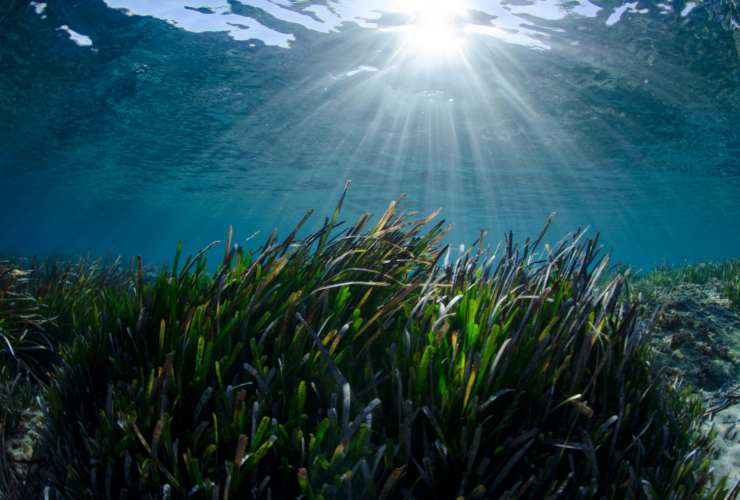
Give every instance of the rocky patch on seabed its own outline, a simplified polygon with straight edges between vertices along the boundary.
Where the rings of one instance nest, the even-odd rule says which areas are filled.
[[[24,482],[37,472],[38,455],[37,451],[44,425],[44,412],[35,405],[24,410],[21,415],[21,419],[17,426],[8,435],[4,434],[5,429],[0,429],[1,448],[5,449],[5,456],[1,459],[9,463],[10,467],[3,467],[3,472],[7,477],[2,478],[2,484],[11,491],[15,491],[16,482]],[[10,500],[15,497],[6,495],[0,487],[0,500]],[[0,428],[4,424],[0,423]]]
[[[651,332],[652,341],[657,353],[655,362],[669,374],[679,376],[703,394],[708,400],[708,426],[713,426],[718,432],[718,442],[720,453],[715,466],[719,474],[729,476],[730,485],[740,481],[740,333],[740,313],[722,293],[719,280],[713,279],[704,284],[683,283],[655,288],[651,299],[647,302],[646,309],[655,311]]]

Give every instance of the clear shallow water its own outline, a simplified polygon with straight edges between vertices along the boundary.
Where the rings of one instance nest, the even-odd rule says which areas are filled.
[[[347,178],[353,182],[344,217],[350,219],[366,209],[379,214],[390,200],[405,192],[408,207],[424,212],[443,207],[445,218],[455,224],[452,241],[472,242],[485,227],[493,244],[510,228],[522,238],[537,232],[550,212],[558,212],[550,239],[587,224],[600,233],[617,260],[639,268],[740,256],[740,42],[732,0],[699,2],[475,1],[464,2],[316,1],[119,0],[33,3],[19,0],[0,15],[0,255],[141,254],[150,262],[168,262],[180,238],[191,251],[224,236],[230,223],[242,240],[256,231],[288,230],[308,208],[316,208],[315,224],[332,209]]]

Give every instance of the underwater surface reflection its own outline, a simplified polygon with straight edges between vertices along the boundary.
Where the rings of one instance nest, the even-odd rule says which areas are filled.
[[[0,254],[141,254],[154,263],[168,260],[180,238],[190,251],[223,236],[231,223],[242,240],[257,230],[289,229],[309,207],[327,214],[348,178],[353,180],[346,218],[368,209],[380,214],[389,200],[406,193],[407,207],[427,212],[439,207],[456,228],[451,239],[471,243],[484,227],[492,245],[510,228],[522,237],[535,234],[551,212],[558,212],[551,240],[586,224],[599,231],[617,259],[638,268],[740,255],[740,37],[732,2],[489,1],[268,1],[105,0],[90,2],[19,2],[0,22],[0,197],[7,208],[0,215]]]

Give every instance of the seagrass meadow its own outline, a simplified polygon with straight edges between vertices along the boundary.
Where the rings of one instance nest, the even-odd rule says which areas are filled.
[[[0,486],[6,499],[39,495],[49,498],[175,499],[298,498],[310,499],[491,498],[722,499],[737,494],[713,469],[714,434],[703,429],[705,403],[680,382],[654,366],[638,298],[628,292],[627,276],[612,273],[597,241],[578,231],[552,247],[543,243],[544,235],[517,243],[511,235],[492,249],[482,239],[461,252],[444,245],[445,222],[401,211],[395,201],[377,221],[367,213],[352,224],[340,223],[341,202],[317,232],[303,236],[300,225],[283,239],[274,234],[251,252],[227,241],[217,267],[206,263],[216,250],[209,247],[188,259],[177,254],[169,269],[147,269],[139,259],[130,270],[120,264],[8,261],[0,267],[0,364],[2,379],[1,445],[28,424],[27,407],[38,408],[44,415],[37,427],[31,457],[23,463],[0,462]]]
[[[0,500],[497,500],[736,500],[740,486],[740,0],[0,0]]]

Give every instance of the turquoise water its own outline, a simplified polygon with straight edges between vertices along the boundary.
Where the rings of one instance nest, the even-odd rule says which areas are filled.
[[[353,181],[344,217],[350,219],[367,210],[380,214],[390,200],[405,192],[407,208],[425,212],[443,207],[443,217],[455,225],[450,241],[471,243],[484,228],[492,245],[509,229],[522,238],[536,233],[552,211],[557,213],[550,239],[589,225],[618,260],[639,269],[740,256],[740,34],[735,0],[643,2],[530,0],[484,1],[98,0],[32,2],[5,0],[0,8],[0,255],[142,255],[150,263],[168,262],[181,238],[190,252],[224,235],[231,223],[240,242],[260,229],[264,237],[274,226],[285,233],[309,207],[317,210],[314,226],[332,209],[347,180]]]

